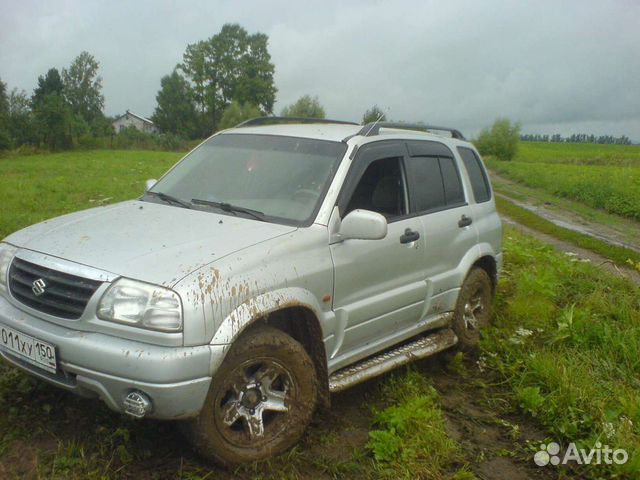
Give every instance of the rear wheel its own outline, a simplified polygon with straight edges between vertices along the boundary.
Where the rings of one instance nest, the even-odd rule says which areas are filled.
[[[464,350],[474,350],[478,346],[482,329],[490,324],[492,312],[493,289],[491,279],[485,270],[475,266],[466,277],[460,292],[454,313],[453,328],[459,340],[460,347]]]
[[[224,465],[231,465],[263,459],[282,452],[297,443],[311,419],[316,403],[316,375],[314,366],[306,351],[298,342],[283,332],[270,327],[260,327],[247,332],[235,343],[213,379],[203,410],[195,420],[186,424],[188,436],[200,454]]]

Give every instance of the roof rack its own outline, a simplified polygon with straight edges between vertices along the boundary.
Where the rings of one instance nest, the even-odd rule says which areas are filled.
[[[360,125],[357,123],[348,121],[334,120],[321,118],[299,117],[264,116],[266,117],[259,117],[247,120],[237,125],[233,128],[268,125],[285,124],[300,123],[309,124],[314,123],[331,124],[354,125]]]
[[[442,131],[449,132],[453,138],[464,140],[466,139],[459,130],[452,128],[439,126],[419,124],[396,123],[392,122],[379,122],[377,123],[373,122],[365,125],[362,128],[358,133],[358,135],[371,136],[379,135],[380,128],[388,128],[408,130],[414,130],[426,132],[437,131]]]

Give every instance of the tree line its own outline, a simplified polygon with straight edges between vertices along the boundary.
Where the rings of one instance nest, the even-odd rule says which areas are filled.
[[[167,149],[177,148],[181,141],[203,138],[218,130],[232,127],[247,119],[259,116],[273,115],[277,91],[274,80],[275,67],[268,50],[268,36],[262,33],[250,34],[238,24],[227,24],[213,37],[187,45],[180,62],[166,75],[161,78],[155,109],[151,118],[160,131],[161,135],[151,135],[129,128],[115,136],[111,123],[114,119],[104,115],[104,99],[98,61],[89,53],[83,50],[66,69],[52,68],[38,78],[37,86],[31,95],[14,88],[10,91],[0,79],[0,150],[14,149],[25,145],[54,151],[78,147],[97,148],[127,146],[127,142],[146,148],[151,144]],[[515,153],[513,138],[519,135],[519,127],[500,120],[490,129],[483,130],[478,140],[482,150],[512,158]],[[283,108],[280,116],[325,118],[325,110],[317,97],[305,94],[295,102]],[[559,136],[521,135],[522,140],[537,141],[559,141],[607,143],[630,143],[628,137],[574,135],[566,139]],[[387,120],[386,113],[375,104],[363,114],[362,123]]]
[[[38,77],[37,85],[31,96],[15,88],[8,93],[6,84],[0,81],[0,150],[18,147],[22,145],[35,145],[54,150],[71,148],[77,144],[78,139],[87,136],[100,136],[108,134],[111,129],[110,121],[103,115],[104,98],[101,92],[101,79],[97,74],[99,65],[95,58],[86,51],[76,57],[68,68],[64,68],[60,71],[56,68],[49,69],[45,74]]]
[[[592,134],[575,134],[565,137],[559,134],[547,135],[549,134],[523,134],[519,136],[522,141],[556,143],[580,143],[603,144],[629,145],[633,144],[628,137],[624,135],[617,137],[610,135],[604,135],[596,136]]]
[[[111,124],[116,117],[110,118],[104,114],[104,99],[98,61],[85,50],[76,57],[68,68],[52,68],[38,78],[37,85],[31,95],[14,88],[9,92],[6,84],[0,80],[0,151],[27,146],[55,151],[77,147],[98,148],[108,146],[122,147],[128,142],[146,147],[160,140],[160,148],[171,148],[179,144],[181,139],[200,139],[218,130],[231,127],[249,118],[273,114],[277,91],[274,81],[275,68],[268,50],[268,37],[262,33],[250,34],[238,24],[225,24],[220,32],[207,39],[186,46],[182,59],[169,74],[162,77],[156,97],[156,106],[151,118],[160,131],[161,135],[152,135],[129,128],[115,136]],[[281,111],[281,116],[325,118],[325,110],[318,98],[310,95],[304,95]],[[387,119],[380,107],[374,106],[365,112],[362,122]]]

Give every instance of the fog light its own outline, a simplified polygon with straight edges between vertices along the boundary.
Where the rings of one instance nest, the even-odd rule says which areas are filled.
[[[125,413],[135,418],[142,418],[151,411],[152,403],[148,396],[142,392],[132,391],[125,398],[123,404]]]

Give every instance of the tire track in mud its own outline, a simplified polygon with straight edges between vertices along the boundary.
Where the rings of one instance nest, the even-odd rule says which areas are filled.
[[[484,480],[522,480],[553,479],[557,478],[557,473],[546,469],[541,469],[533,464],[533,454],[526,444],[531,441],[534,445],[545,439],[545,433],[537,427],[530,418],[525,415],[514,413],[506,399],[506,392],[497,387],[479,368],[473,361],[466,360],[463,373],[450,371],[448,367],[454,352],[450,351],[439,357],[421,362],[417,366],[430,380],[440,395],[441,407],[446,417],[449,436],[462,446],[466,460],[475,475]]]
[[[305,458],[322,458],[324,462],[331,461],[336,463],[354,461],[353,450],[364,449],[373,426],[373,409],[380,410],[388,406],[378,395],[379,385],[390,375],[401,373],[403,368],[415,369],[426,377],[438,392],[442,409],[447,423],[447,434],[462,447],[462,456],[478,479],[486,480],[533,480],[558,478],[554,470],[537,468],[533,462],[533,452],[527,446],[527,442],[539,443],[545,439],[545,433],[536,427],[529,417],[512,412],[505,398],[506,392],[497,388],[487,376],[472,362],[466,361],[464,374],[450,371],[448,366],[456,350],[451,350],[414,363],[356,386],[344,392],[332,395],[332,408],[317,413],[300,446]],[[351,478],[351,476],[335,475],[311,463],[298,472],[301,479],[320,479]],[[327,436],[333,437],[331,443],[316,440]],[[353,478],[364,478],[356,474]]]
[[[546,434],[537,427],[529,417],[513,412],[506,399],[506,392],[497,387],[472,361],[465,362],[464,373],[452,372],[449,368],[455,350],[451,350],[403,367],[415,369],[425,376],[438,392],[441,406],[447,425],[447,434],[462,447],[463,457],[475,475],[481,480],[533,480],[558,478],[558,473],[550,469],[536,467],[533,461],[533,452],[528,448],[527,443],[538,444],[544,440]],[[317,414],[311,430],[303,442],[305,446],[321,431],[335,435],[334,450],[310,446],[314,455],[332,458],[337,462],[348,461],[351,449],[365,447],[373,420],[372,409],[388,407],[376,397],[379,383],[394,372],[390,373],[356,386],[342,393],[332,395],[332,406],[330,410]],[[307,478],[337,478],[330,475],[317,477],[317,471]]]
[[[558,239],[550,235],[540,232],[515,221],[507,216],[500,214],[503,222],[515,228],[519,231],[544,243],[552,246],[558,250],[570,256],[574,257],[575,261],[582,261],[589,262],[598,267],[614,275],[625,279],[640,286],[640,272],[634,269],[616,265],[609,259],[592,251]]]

